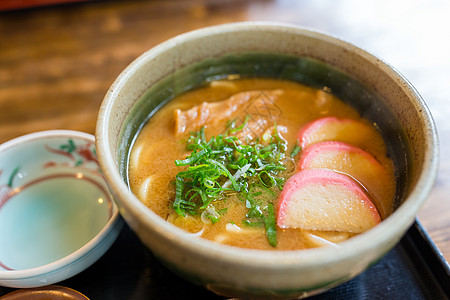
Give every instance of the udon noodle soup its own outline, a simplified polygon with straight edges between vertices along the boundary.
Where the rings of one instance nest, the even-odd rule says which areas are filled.
[[[318,89],[290,81],[254,78],[246,79],[212,81],[208,85],[181,94],[158,110],[141,129],[132,149],[128,166],[129,185],[133,193],[156,214],[193,235],[228,245],[247,248],[279,250],[303,249],[328,245],[335,246],[340,242],[368,230],[390,215],[394,207],[396,184],[393,163],[389,157],[385,142],[376,125],[361,117],[359,112],[329,92],[327,88]]]

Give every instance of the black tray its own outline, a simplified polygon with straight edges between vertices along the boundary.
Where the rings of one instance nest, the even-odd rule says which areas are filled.
[[[88,269],[73,277],[57,284],[74,289],[84,294],[92,300],[102,299],[224,299],[200,287],[187,282],[171,272],[158,262],[149,250],[144,246],[133,232],[125,225],[117,240],[106,254]],[[423,229],[420,223],[416,221],[398,245],[376,264],[362,274],[348,282],[324,293],[310,298],[315,300],[320,299],[449,299],[450,291],[450,270],[448,265]],[[0,287],[0,296],[9,293],[15,289]]]

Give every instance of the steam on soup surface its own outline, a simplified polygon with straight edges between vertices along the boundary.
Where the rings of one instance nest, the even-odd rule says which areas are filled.
[[[147,206],[157,214],[190,233],[221,243],[246,248],[284,250],[301,249],[335,244],[373,227],[392,212],[395,193],[394,166],[388,156],[383,138],[373,125],[360,117],[357,111],[328,92],[292,82],[268,79],[241,79],[230,81],[215,81],[205,87],[190,91],[174,99],[157,112],[140,131],[130,156],[129,179],[131,190]]]

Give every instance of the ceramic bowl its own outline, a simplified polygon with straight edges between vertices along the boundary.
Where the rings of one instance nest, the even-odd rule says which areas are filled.
[[[33,133],[20,137],[0,145],[0,285],[19,288],[43,286],[64,280],[84,270],[97,260],[111,245],[117,236],[123,223],[119,216],[117,208],[109,192],[103,176],[98,165],[95,148],[94,136],[74,131],[56,130]]]
[[[176,273],[221,295],[242,298],[299,298],[318,293],[342,283],[356,276],[373,264],[394,247],[415,219],[416,213],[428,195],[436,177],[438,149],[436,131],[430,113],[421,97],[405,78],[385,62],[357,47],[332,36],[285,24],[252,22],[228,24],[201,29],[178,36],[155,47],[139,57],[121,73],[105,96],[98,116],[96,140],[100,164],[104,172],[124,219],[154,254]],[[341,243],[339,248],[328,247],[294,251],[266,251],[235,248],[193,237],[159,217],[140,202],[127,186],[127,166],[129,150],[139,129],[156,110],[177,95],[212,80],[237,77],[264,77],[288,79],[329,90],[354,107],[366,118],[377,124],[388,144],[398,171],[397,207],[393,214],[371,230]]]

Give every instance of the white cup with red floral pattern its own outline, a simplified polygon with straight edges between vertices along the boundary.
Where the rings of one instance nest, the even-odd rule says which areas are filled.
[[[115,240],[122,226],[117,209],[107,187],[97,161],[94,137],[85,133],[66,130],[53,130],[33,133],[15,139],[0,145],[0,285],[12,287],[33,287],[47,285],[64,280],[84,270],[102,256]]]

